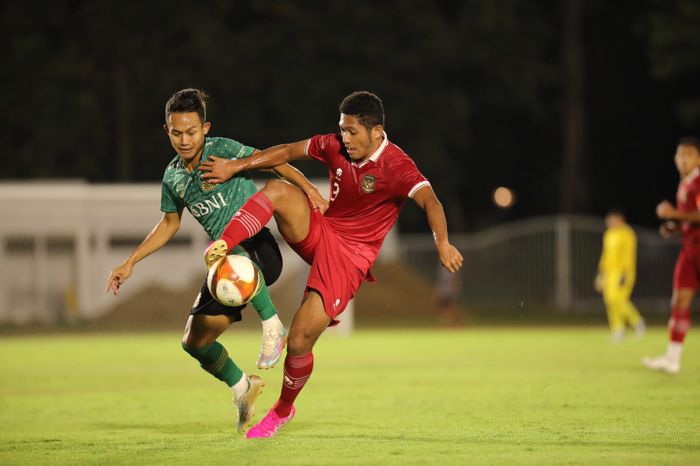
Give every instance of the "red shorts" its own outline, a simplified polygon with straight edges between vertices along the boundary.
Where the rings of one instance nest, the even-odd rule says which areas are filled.
[[[352,263],[350,257],[352,253],[343,240],[317,209],[311,209],[309,231],[308,236],[298,243],[287,242],[294,251],[311,266],[306,286],[307,291],[313,290],[319,293],[323,300],[325,312],[331,319],[335,319],[346,307],[355,294],[367,274]]]
[[[673,289],[687,288],[696,289],[700,288],[700,244],[692,244],[684,244],[677,259],[674,271]]]

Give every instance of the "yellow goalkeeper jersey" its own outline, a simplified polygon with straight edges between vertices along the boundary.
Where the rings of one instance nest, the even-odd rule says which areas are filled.
[[[603,239],[603,250],[599,265],[599,271],[608,274],[620,274],[625,276],[629,279],[634,279],[636,272],[636,253],[637,245],[636,236],[633,229],[627,225],[623,225],[606,229]]]

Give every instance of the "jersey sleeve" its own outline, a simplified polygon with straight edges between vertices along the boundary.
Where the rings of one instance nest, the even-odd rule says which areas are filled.
[[[340,143],[336,134],[326,134],[324,135],[318,135],[314,136],[308,140],[305,150],[306,155],[312,158],[323,162],[327,161],[330,154],[341,150]]]
[[[165,181],[162,183],[161,194],[160,210],[165,213],[171,213],[178,212],[182,210],[182,208],[177,201],[177,197],[168,184]]]
[[[407,156],[403,156],[392,165],[391,171],[395,181],[394,186],[395,194],[403,198],[412,197],[420,188],[431,185],[427,179],[418,169],[414,162]]]

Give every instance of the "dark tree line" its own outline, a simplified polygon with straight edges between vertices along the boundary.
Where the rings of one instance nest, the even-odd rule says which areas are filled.
[[[0,6],[2,105],[2,179],[81,178],[96,182],[159,180],[171,152],[161,128],[164,102],[174,90],[191,85],[211,93],[210,113],[214,135],[229,136],[258,147],[304,138],[316,133],[336,130],[338,101],[353,89],[375,90],[386,102],[388,135],[414,157],[444,202],[453,229],[468,230],[510,218],[561,211],[601,213],[610,203],[626,206],[634,222],[652,223],[653,203],[674,193],[675,175],[671,159],[675,141],[682,133],[699,133],[700,103],[697,86],[700,69],[700,6],[694,1],[466,0],[461,2],[417,0],[380,2],[328,0],[320,3],[279,0],[164,2],[59,0],[52,2],[5,2]],[[490,202],[491,191],[498,185],[513,186],[520,200],[510,212],[497,211]],[[401,220],[407,229],[423,228],[424,219],[409,208]],[[320,164],[309,163],[301,166],[310,175],[325,175]]]

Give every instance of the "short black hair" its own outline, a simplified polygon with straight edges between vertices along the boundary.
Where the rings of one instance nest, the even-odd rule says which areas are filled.
[[[685,136],[680,138],[678,145],[679,146],[683,145],[692,146],[700,153],[700,141],[698,138],[691,136]]]
[[[343,99],[339,107],[340,113],[356,116],[361,124],[369,129],[377,125],[384,125],[385,118],[382,100],[376,94],[366,91],[355,91]]]
[[[206,122],[206,103],[209,97],[206,93],[198,89],[188,88],[175,92],[167,102],[165,108],[165,119],[167,124],[169,115],[173,113],[183,113],[196,112],[199,116],[202,123]]]
[[[607,211],[607,215],[615,215],[619,216],[624,219],[626,218],[626,214],[624,209],[620,206],[618,205],[614,205],[616,206],[611,206]]]

